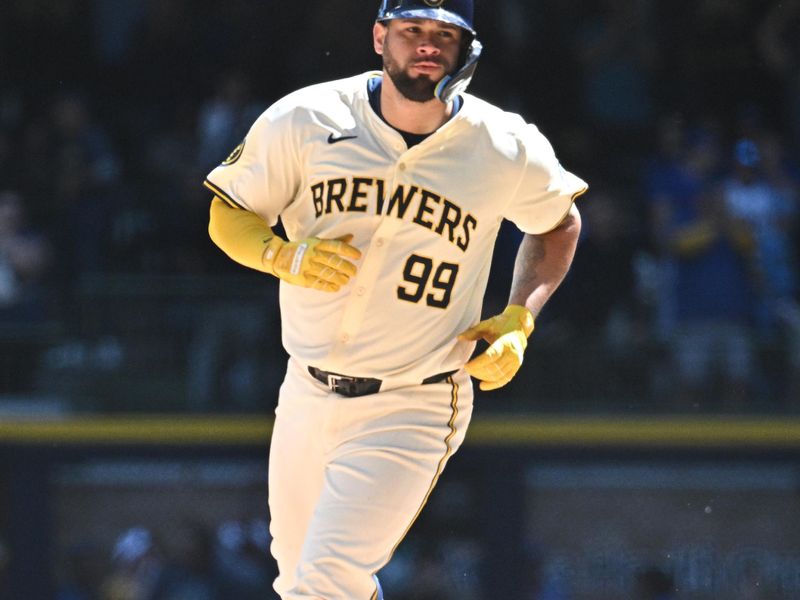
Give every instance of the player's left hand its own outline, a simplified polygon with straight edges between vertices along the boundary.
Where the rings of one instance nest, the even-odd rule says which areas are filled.
[[[469,361],[465,366],[467,373],[481,381],[479,388],[485,391],[497,389],[507,384],[515,376],[523,361],[523,357],[527,344],[527,339],[534,329],[534,318],[527,308],[517,305],[510,305],[500,314],[485,320],[459,334],[458,339],[464,341],[474,341],[482,339],[491,344],[486,351]]]

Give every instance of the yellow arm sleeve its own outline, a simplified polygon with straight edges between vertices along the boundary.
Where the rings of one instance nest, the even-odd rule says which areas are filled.
[[[272,264],[275,254],[285,242],[273,232],[264,220],[254,213],[243,209],[233,208],[217,197],[211,201],[209,224],[209,234],[213,242],[233,260],[247,267],[267,273],[275,275]]]

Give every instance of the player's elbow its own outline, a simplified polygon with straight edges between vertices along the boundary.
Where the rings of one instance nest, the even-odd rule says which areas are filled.
[[[558,233],[561,236],[567,239],[573,239],[577,241],[581,231],[582,223],[581,216],[577,206],[573,203],[569,211],[557,228],[553,231]]]
[[[545,235],[544,243],[545,243],[549,252],[556,256],[563,256],[569,265],[570,264],[576,250],[580,234],[582,223],[580,213],[574,203],[566,216],[556,228]]]
[[[569,213],[567,219],[569,223],[568,226],[576,240],[579,236],[581,231],[582,225],[582,221],[580,213],[577,205],[573,203]]]

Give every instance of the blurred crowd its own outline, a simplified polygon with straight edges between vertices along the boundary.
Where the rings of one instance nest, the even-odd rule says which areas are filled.
[[[513,577],[516,596],[523,600],[575,600],[594,599],[669,600],[681,598],[748,600],[774,600],[797,597],[796,562],[775,539],[775,547],[766,547],[742,535],[718,544],[692,543],[685,530],[692,526],[682,521],[674,524],[678,537],[651,539],[632,529],[609,538],[580,526],[560,525],[566,541],[556,549],[543,544],[538,529],[525,525],[519,539],[523,546],[519,556],[487,541],[486,500],[481,483],[452,474],[442,482],[417,523],[379,574],[386,595],[403,600],[493,600],[506,572],[496,573],[497,555],[518,561]],[[271,539],[267,521],[262,517],[226,518],[224,509],[199,516],[167,519],[121,499],[119,513],[140,521],[129,528],[94,523],[54,537],[52,572],[36,573],[47,584],[37,596],[54,600],[278,600],[271,586],[278,572],[268,550]],[[0,528],[0,598],[22,598],[4,577],[6,567],[13,558],[13,546],[6,545]],[[581,551],[565,551],[585,535],[586,547]],[[231,490],[231,506],[236,504],[237,491]],[[517,542],[504,538],[510,546]]]
[[[800,409],[800,316],[797,281],[800,123],[800,44],[793,33],[800,24],[800,1],[661,0],[495,0],[490,9],[478,2],[479,32],[486,49],[471,91],[535,121],[553,142],[564,165],[590,181],[591,192],[580,201],[585,226],[573,271],[537,326],[529,373],[562,373],[536,385],[540,398],[655,398],[643,407],[694,410]],[[374,8],[359,2],[266,3],[253,0],[60,0],[10,0],[0,23],[0,52],[5,59],[0,96],[0,294],[1,393],[26,393],[77,364],[112,372],[132,361],[131,339],[114,329],[87,332],[84,315],[115,309],[115,300],[86,294],[88,279],[103,291],[114,276],[132,275],[154,294],[163,276],[211,278],[241,273],[209,243],[206,233],[208,195],[201,185],[204,175],[237,145],[256,116],[278,97],[302,85],[380,67],[369,40]],[[270,398],[278,384],[260,377],[253,347],[279,335],[275,305],[245,302],[249,328],[228,302],[199,311],[189,292],[185,298],[157,309],[177,317],[187,342],[176,349],[185,395],[197,400],[193,410],[254,409]],[[499,240],[487,307],[504,303],[518,232],[508,227]],[[153,349],[166,330],[151,330]],[[228,398],[244,399],[240,405],[228,406]]]
[[[55,536],[52,572],[38,574],[51,591],[38,593],[53,600],[279,600],[271,585],[277,574],[275,562],[269,554],[270,534],[267,521],[262,517],[225,518],[225,509],[196,518],[167,519],[120,498],[119,511],[140,522],[127,527],[93,525]],[[475,482],[455,476],[445,479],[415,526],[379,574],[385,592],[393,598],[405,600],[493,600],[492,590],[498,585],[498,574],[492,572],[491,551],[484,537],[486,524],[481,524],[483,493]],[[558,558],[543,553],[540,545],[527,541],[524,552],[526,560],[517,578],[519,598],[526,600],[576,600],[583,597]],[[665,600],[676,585],[669,570],[645,562],[625,570],[616,587],[632,591],[636,600]],[[3,532],[0,528],[0,598],[17,598],[5,577],[5,566],[12,560],[13,547],[4,545]],[[237,491],[231,490],[232,505],[236,504]]]
[[[268,549],[270,539],[266,520],[227,521],[211,527],[200,524],[176,526],[168,540],[149,527],[139,525],[120,532],[110,548],[99,548],[89,544],[67,549],[60,563],[55,600],[186,600],[267,599],[275,597],[270,587],[276,574]]]

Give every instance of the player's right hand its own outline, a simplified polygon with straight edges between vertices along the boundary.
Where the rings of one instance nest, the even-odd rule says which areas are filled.
[[[349,243],[354,238],[351,233],[335,239],[308,238],[301,240],[283,243],[277,248],[271,245],[267,248],[264,258],[265,262],[271,262],[273,271],[279,278],[292,284],[328,292],[336,292],[356,274],[358,268],[348,259],[355,260],[361,258],[361,252]]]

